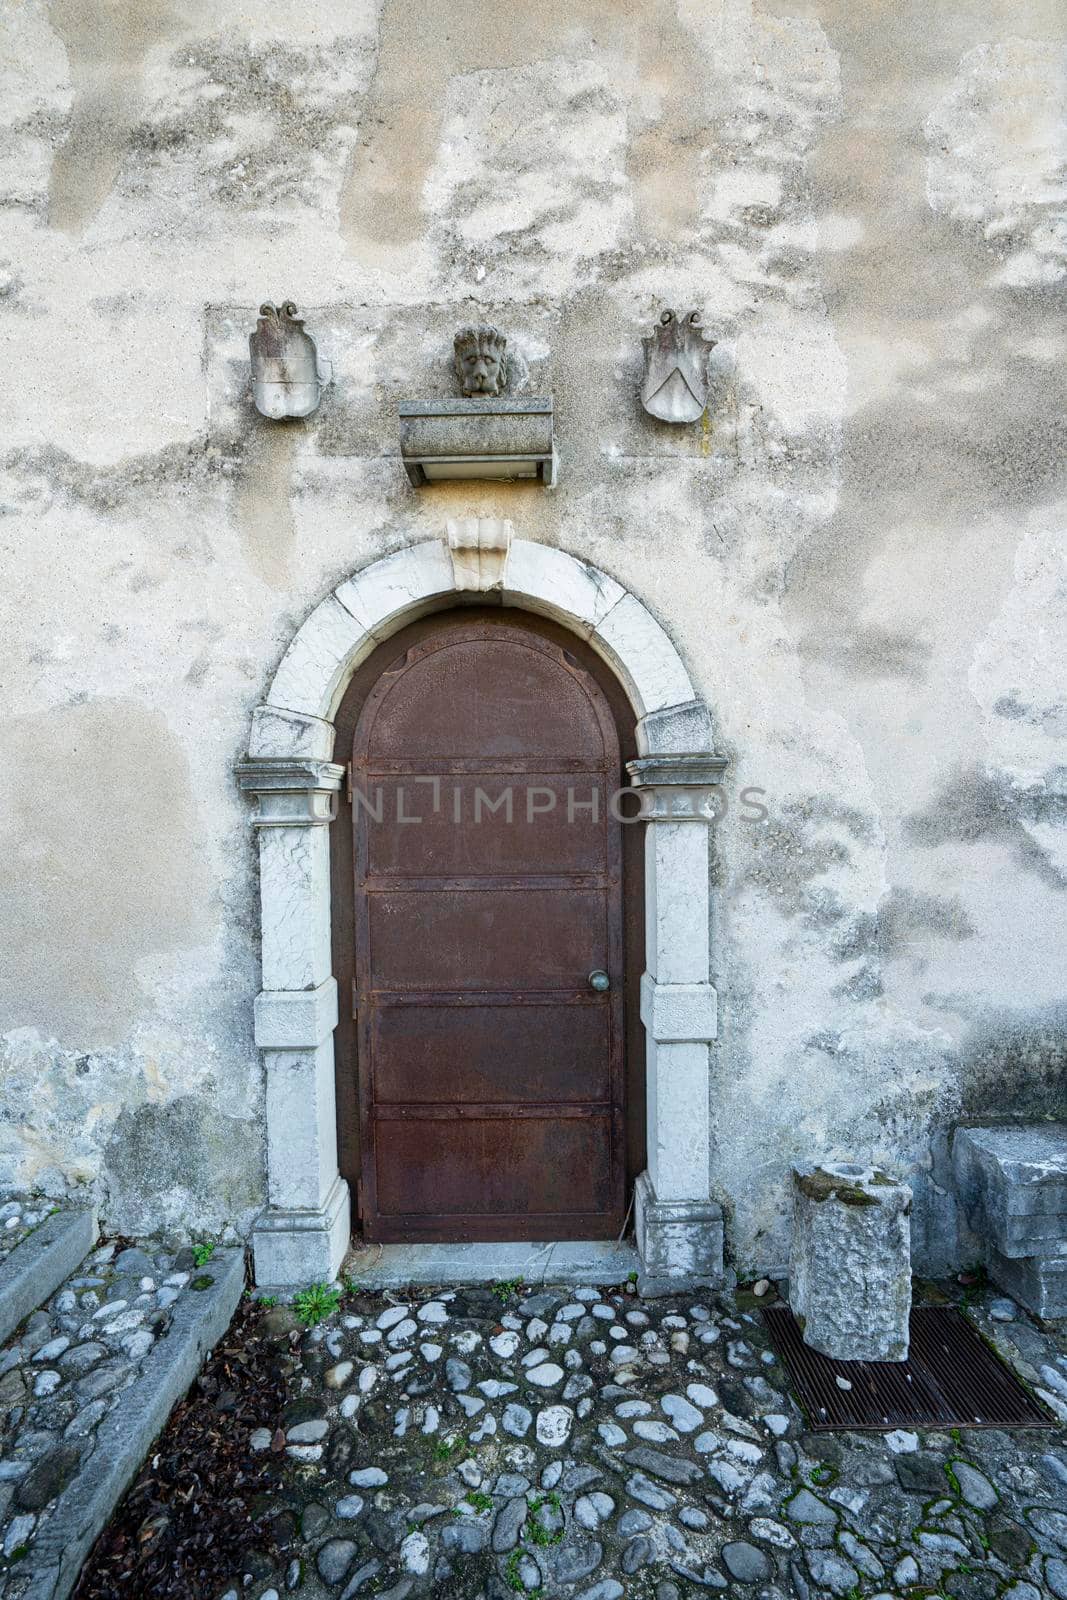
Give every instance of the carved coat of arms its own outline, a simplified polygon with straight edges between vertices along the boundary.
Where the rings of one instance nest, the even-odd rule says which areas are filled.
[[[640,393],[642,404],[651,415],[669,423],[686,423],[698,420],[705,408],[709,391],[708,358],[716,341],[706,338],[699,321],[700,313],[694,310],[683,318],[668,310],[663,312],[654,332],[642,340],[645,357],[645,371]]]
[[[279,306],[267,302],[261,306],[256,330],[249,338],[253,395],[257,411],[273,419],[306,417],[314,412],[319,403],[322,387],[331,378],[330,364],[318,357],[315,342],[305,330],[294,303],[288,300]]]

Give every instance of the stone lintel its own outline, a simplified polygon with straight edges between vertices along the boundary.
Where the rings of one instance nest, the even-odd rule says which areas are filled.
[[[260,992],[254,1003],[256,1045],[264,1049],[289,1049],[316,1046],[336,1028],[338,1016],[337,980],[332,976],[316,988],[298,991],[274,990]]]
[[[710,983],[659,983],[646,971],[642,976],[640,1015],[651,1037],[661,1043],[686,1042],[709,1042],[717,1038],[717,992]]]
[[[553,401],[551,396],[500,396],[488,395],[484,396],[421,398],[398,402],[398,415],[404,420],[427,417],[438,418],[494,418],[498,416],[521,416],[552,417]]]

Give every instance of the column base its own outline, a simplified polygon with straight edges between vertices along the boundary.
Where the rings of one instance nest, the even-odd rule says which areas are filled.
[[[724,1281],[723,1247],[724,1241],[722,1208],[716,1202],[691,1200],[660,1201],[656,1197],[647,1170],[638,1177],[635,1187],[635,1223],[637,1244],[642,1266],[638,1282],[639,1293],[646,1296],[656,1296],[699,1287],[719,1287]]]
[[[331,1282],[335,1277],[351,1243],[350,1202],[348,1185],[339,1175],[320,1210],[287,1210],[268,1208],[258,1217],[252,1232],[255,1282],[257,1287],[272,1290],[301,1288],[317,1282]]]

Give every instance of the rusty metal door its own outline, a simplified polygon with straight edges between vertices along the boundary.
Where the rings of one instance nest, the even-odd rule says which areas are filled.
[[[388,665],[368,697],[355,729],[352,771],[355,887],[355,980],[362,1143],[362,1211],[365,1236],[380,1241],[598,1238],[616,1235],[623,1222],[625,1154],[623,1043],[621,828],[610,802],[621,780],[618,738],[609,705],[595,680],[563,646],[517,626],[458,620],[437,629]]]

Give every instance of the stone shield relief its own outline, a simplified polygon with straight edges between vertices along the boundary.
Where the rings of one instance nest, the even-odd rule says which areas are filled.
[[[669,423],[688,423],[698,420],[706,406],[709,388],[708,359],[715,342],[706,337],[700,323],[700,313],[695,310],[682,317],[666,309],[653,333],[642,340],[645,360],[645,370],[640,392],[641,403],[650,415]]]

